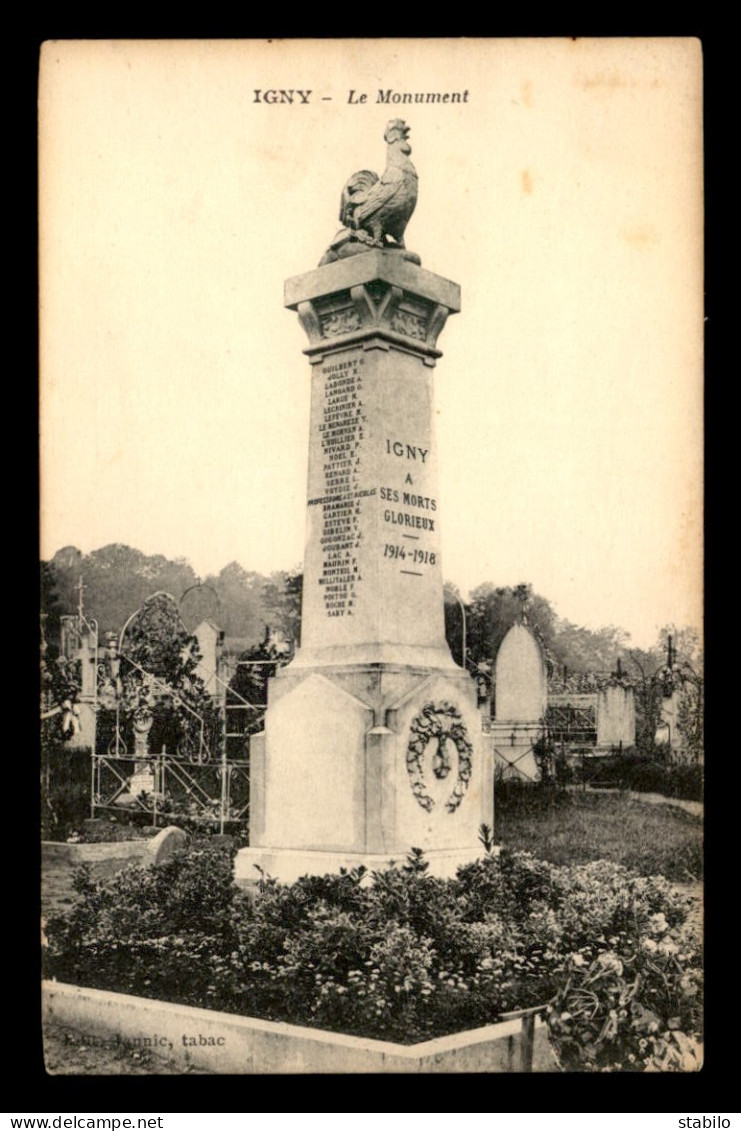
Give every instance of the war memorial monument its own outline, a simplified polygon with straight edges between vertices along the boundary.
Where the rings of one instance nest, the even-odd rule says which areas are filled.
[[[460,312],[460,286],[422,268],[419,256],[405,248],[404,231],[417,201],[417,174],[410,159],[409,126],[395,119],[386,128],[387,166],[381,177],[365,169],[352,176],[341,193],[340,231],[315,269],[285,282],[285,306],[296,313],[308,338],[311,398],[301,643],[292,662],[270,681],[264,732],[252,739],[250,847],[237,854],[236,879],[245,883],[257,878],[255,866],[287,883],[305,873],[322,873],[362,865],[372,869],[403,859],[412,847],[423,848],[433,874],[448,875],[480,853],[479,827],[493,822],[493,759],[483,743],[474,680],[453,660],[445,638],[433,376],[441,353],[436,345],[449,315]]]

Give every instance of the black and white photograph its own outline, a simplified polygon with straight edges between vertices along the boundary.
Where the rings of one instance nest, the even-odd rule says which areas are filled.
[[[40,520],[42,1027],[49,1076],[158,1075],[697,1073],[703,1066],[703,67],[701,42],[690,37],[47,40],[39,64]]]

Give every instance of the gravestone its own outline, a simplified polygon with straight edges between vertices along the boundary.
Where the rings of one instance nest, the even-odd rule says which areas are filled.
[[[225,698],[226,682],[223,660],[224,632],[207,617],[197,625],[193,632],[198,642],[200,657],[195,669],[195,675],[202,680],[206,691],[211,697],[216,707],[222,706]]]
[[[540,647],[530,629],[523,624],[514,624],[503,638],[497,654],[495,670],[496,699],[495,714],[497,721],[531,723],[540,721],[545,713],[547,701],[547,682],[545,665]]]
[[[503,776],[533,781],[537,779],[538,773],[533,747],[542,733],[542,721],[547,707],[547,679],[545,665],[541,649],[531,630],[524,624],[517,623],[512,626],[501,642],[495,662],[495,718],[491,725],[492,744],[495,763],[502,767]]]
[[[449,315],[460,311],[459,286],[422,268],[418,257],[400,245],[397,219],[393,245],[382,227],[354,228],[349,187],[343,194],[343,228],[317,269],[286,281],[285,306],[296,313],[308,338],[311,398],[301,643],[293,661],[270,680],[264,733],[251,741],[250,848],[237,855],[236,878],[254,878],[253,863],[282,879],[363,863],[372,868],[403,857],[413,845],[425,849],[433,871],[444,875],[479,854],[478,831],[481,822],[492,823],[493,775],[483,756],[475,683],[454,663],[445,639],[437,455],[434,427],[433,374],[441,354],[436,343]],[[395,121],[386,131],[390,164],[400,159],[404,183],[416,199],[416,174],[409,173],[407,128]]]

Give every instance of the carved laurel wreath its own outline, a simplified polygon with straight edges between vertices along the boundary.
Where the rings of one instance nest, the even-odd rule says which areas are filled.
[[[406,760],[412,791],[421,807],[430,813],[435,803],[425,789],[423,761],[425,753],[431,740],[437,740],[437,748],[432,760],[433,772],[438,779],[445,779],[452,768],[447,746],[448,740],[454,744],[458,755],[458,773],[456,783],[445,805],[447,811],[452,814],[460,804],[469,784],[472,773],[472,760],[473,750],[460,712],[454,705],[444,701],[437,704],[430,702],[425,705],[411,724]]]

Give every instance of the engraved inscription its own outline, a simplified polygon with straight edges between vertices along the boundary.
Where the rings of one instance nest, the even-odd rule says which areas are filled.
[[[363,449],[366,441],[362,370],[364,362],[360,359],[329,363],[322,367],[324,382],[322,414],[318,427],[322,446],[324,490],[321,496],[308,501],[308,505],[322,507],[322,524],[320,540],[322,559],[320,584],[327,618],[355,616],[362,578],[358,553],[362,540],[361,517],[365,499],[376,494],[376,489],[362,486],[361,475]],[[341,311],[326,315],[326,319],[336,319],[354,311]]]
[[[414,476],[423,476],[429,462],[430,448],[396,438],[385,437],[385,452],[388,462],[388,480],[392,481],[402,472],[405,481],[397,487],[386,485],[379,488],[379,500],[387,505],[381,510],[381,520],[389,526],[382,555],[384,559],[398,564],[399,572],[406,576],[423,577],[429,569],[439,564],[438,548],[432,548],[426,536],[436,534],[437,516],[437,500],[415,487],[410,463],[417,464],[421,471],[414,471]]]

